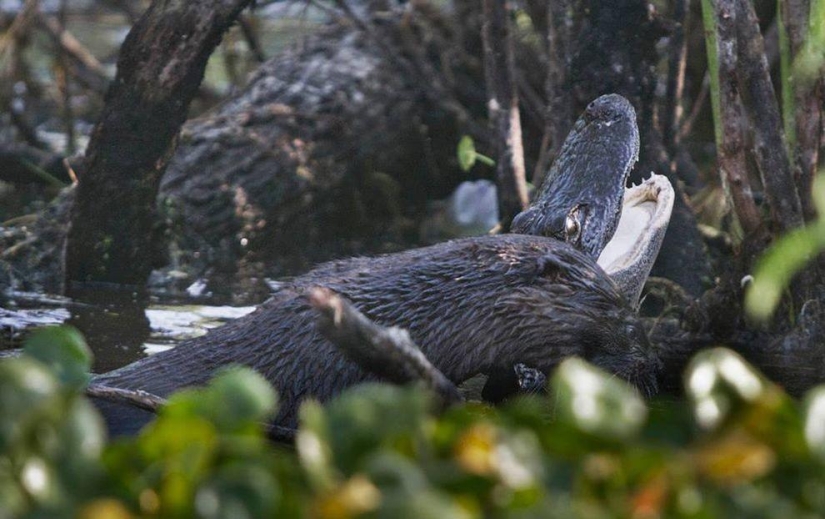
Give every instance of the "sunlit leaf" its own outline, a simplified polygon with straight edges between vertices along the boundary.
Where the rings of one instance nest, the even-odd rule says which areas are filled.
[[[692,403],[694,416],[698,424],[705,429],[713,429],[719,426],[739,403],[756,400],[766,392],[766,382],[754,369],[737,354],[723,347],[701,352],[692,359],[685,373],[686,392]]]
[[[745,292],[745,309],[751,317],[764,321],[772,315],[791,280],[812,258],[825,249],[825,174],[820,173],[814,180],[812,191],[813,201],[819,213],[819,219],[810,223],[807,227],[796,229],[777,240],[764,254],[757,263],[753,277],[753,282]]]
[[[805,426],[804,426],[805,438],[811,450],[820,460],[825,461],[825,386],[818,386],[812,390],[806,395],[804,405]]]
[[[219,417],[223,423],[238,424],[248,422],[263,422],[271,418],[277,408],[277,396],[273,388],[265,378],[257,372],[249,368],[243,367],[233,367],[222,371],[210,382],[209,391],[213,394]]]
[[[698,353],[689,365],[686,374],[686,392],[691,401],[695,419],[702,428],[709,431],[728,431],[742,429],[748,435],[782,453],[786,460],[801,458],[808,455],[803,436],[802,418],[794,402],[777,386],[768,380],[736,353],[724,348],[717,348]]]
[[[644,424],[647,416],[647,409],[643,400],[636,390],[627,383],[578,358],[570,358],[560,364],[551,380],[551,386],[556,397],[556,407],[559,419],[572,423],[580,430],[604,439],[619,440],[627,440],[635,436]]]
[[[475,163],[476,159],[476,152],[473,139],[469,135],[465,135],[460,140],[457,149],[457,156],[460,167],[464,171],[469,171]]]

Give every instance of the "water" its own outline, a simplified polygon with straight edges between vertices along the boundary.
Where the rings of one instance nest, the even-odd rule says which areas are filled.
[[[107,304],[96,304],[82,303],[63,298],[48,298],[34,294],[12,294],[11,298],[17,302],[18,308],[0,308],[0,350],[20,347],[25,336],[30,330],[41,326],[67,324],[74,326],[82,332],[95,356],[93,371],[100,373],[112,370],[154,353],[168,349],[186,339],[203,335],[210,329],[247,314],[254,310],[254,306],[233,307],[198,304],[173,305],[167,304],[152,304],[145,308],[133,302],[111,302]]]

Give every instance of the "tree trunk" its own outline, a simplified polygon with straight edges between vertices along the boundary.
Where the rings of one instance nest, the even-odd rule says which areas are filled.
[[[134,286],[141,291],[150,272],[155,203],[161,176],[174,149],[175,138],[186,117],[188,105],[200,85],[208,58],[228,27],[250,0],[215,0],[208,2],[165,2],[156,0],[129,33],[121,49],[117,75],[107,94],[106,105],[87,148],[85,170],[80,178],[67,239],[65,281],[68,294],[76,293],[87,282]]]

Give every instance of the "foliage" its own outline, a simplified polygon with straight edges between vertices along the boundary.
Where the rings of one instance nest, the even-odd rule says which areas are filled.
[[[482,154],[477,152],[474,141],[471,136],[465,135],[460,140],[457,149],[457,156],[460,167],[465,172],[470,170],[477,161],[488,166],[494,166],[495,164],[494,160]]]
[[[303,406],[295,449],[274,446],[265,439],[261,424],[276,408],[275,394],[257,374],[239,367],[222,373],[206,388],[182,391],[139,436],[105,444],[102,421],[80,391],[75,373],[88,367],[89,353],[79,336],[69,328],[52,328],[29,340],[24,356],[0,361],[0,517],[357,517],[818,517],[825,514],[825,386],[813,390],[800,406],[728,349],[713,349],[696,355],[686,373],[686,400],[644,402],[633,388],[576,358],[563,362],[549,383],[550,396],[521,397],[497,410],[474,402],[435,415],[428,394],[419,388],[371,384],[348,390],[325,407],[313,402]]]
[[[745,305],[747,311],[752,317],[762,320],[768,319],[777,307],[783,293],[788,287],[792,278],[810,261],[825,249],[825,173],[821,172],[814,180],[812,191],[813,199],[819,218],[803,228],[796,229],[776,241],[757,263],[754,274],[754,281],[746,293]]]

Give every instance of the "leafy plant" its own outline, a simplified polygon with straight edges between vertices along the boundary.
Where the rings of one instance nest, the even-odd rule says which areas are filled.
[[[460,140],[457,149],[457,156],[460,167],[465,172],[470,170],[474,165],[476,161],[480,162],[488,166],[495,166],[495,161],[491,158],[477,152],[475,146],[474,140],[469,135],[464,135]]]
[[[783,294],[793,277],[797,273],[818,254],[825,250],[825,174],[821,173],[815,178],[812,190],[814,204],[819,215],[818,219],[810,223],[806,227],[796,229],[776,241],[757,263],[753,277],[754,279],[745,296],[745,307],[750,316],[759,320],[767,320],[775,310]]]
[[[644,402],[633,388],[581,360],[571,358],[560,365],[548,384],[549,395],[518,398],[498,409],[472,402],[435,415],[428,393],[421,388],[371,384],[348,390],[325,406],[310,401],[303,408],[295,449],[276,446],[265,439],[261,423],[275,411],[276,397],[266,381],[249,369],[233,368],[218,375],[208,387],[180,392],[138,436],[106,443],[99,415],[84,397],[76,375],[91,359],[78,333],[68,328],[51,328],[30,339],[23,356],[0,362],[0,517],[322,517],[620,517],[821,517],[825,511],[825,387],[813,389],[800,406],[730,350],[718,348],[697,354],[686,371],[686,400]]]

